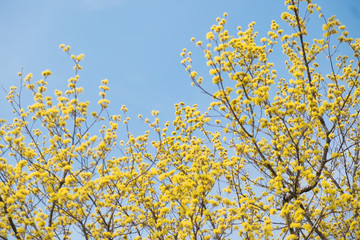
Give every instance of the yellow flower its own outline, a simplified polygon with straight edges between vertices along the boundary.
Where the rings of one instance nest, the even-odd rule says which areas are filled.
[[[275,209],[270,209],[270,214],[273,215],[278,211]]]
[[[46,77],[51,75],[53,73],[51,71],[47,69],[48,70],[46,70],[42,72],[42,76]]]
[[[108,83],[108,79],[105,79],[100,82],[104,85],[107,85]]]
[[[206,39],[211,40],[215,39],[214,38],[213,32],[208,32],[206,36]]]
[[[78,54],[80,55],[76,56],[76,60],[78,61],[83,60],[84,56],[84,54]]]

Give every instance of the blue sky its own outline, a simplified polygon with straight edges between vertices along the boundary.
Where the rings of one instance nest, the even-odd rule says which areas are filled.
[[[24,73],[33,72],[35,80],[39,80],[42,71],[49,69],[54,73],[49,80],[49,91],[52,95],[55,88],[64,89],[67,84],[67,79],[73,75],[71,59],[58,48],[59,44],[64,43],[72,47],[71,52],[76,55],[82,53],[86,54],[82,65],[85,69],[80,72],[80,84],[86,88],[83,98],[97,103],[99,82],[108,77],[110,89],[108,96],[112,103],[110,109],[112,113],[120,112],[121,105],[125,104],[134,116],[140,113],[148,117],[152,109],[160,111],[160,118],[164,121],[173,119],[174,103],[182,101],[190,105],[195,103],[204,104],[204,110],[209,99],[197,89],[190,86],[189,78],[180,62],[179,54],[184,47],[193,50],[197,63],[206,72],[202,51],[189,41],[191,37],[201,40],[205,40],[205,34],[214,23],[216,18],[225,12],[229,12],[227,28],[236,35],[236,26],[245,26],[252,21],[256,22],[256,29],[261,37],[267,33],[272,19],[280,21],[280,15],[285,9],[283,0],[176,0],[50,0],[15,0],[11,1],[1,0],[0,5],[0,85],[7,89],[18,82],[17,74],[24,65]],[[320,4],[326,16],[337,15],[341,22],[345,24],[353,37],[359,37],[360,29],[360,5],[357,0],[319,0]],[[13,118],[9,114],[4,92],[0,90],[0,103],[2,107],[0,118]]]

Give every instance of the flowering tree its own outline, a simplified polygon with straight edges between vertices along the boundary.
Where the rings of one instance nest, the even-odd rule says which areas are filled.
[[[193,85],[212,98],[208,112],[201,113],[196,106],[187,106],[183,103],[175,104],[175,120],[161,125],[156,110],[151,120],[141,118],[150,128],[143,135],[135,136],[128,129],[130,118],[124,105],[120,115],[108,116],[107,111],[110,101],[106,99],[107,80],[101,81],[97,111],[88,113],[90,103],[81,101],[82,89],[79,84],[82,55],[70,55],[70,46],[60,46],[75,62],[75,75],[69,79],[68,89],[64,92],[56,90],[54,97],[47,95],[47,79],[52,75],[49,70],[43,72],[43,79],[34,83],[31,73],[25,77],[20,73],[21,86],[10,88],[7,98],[16,117],[10,122],[2,121],[0,133],[0,239],[68,239],[76,233],[87,239],[226,239],[233,238],[254,239],[356,239],[360,234],[360,169],[360,114],[359,60],[360,40],[350,38],[344,26],[334,17],[326,19],[319,8],[309,0],[285,0],[288,10],[280,16],[291,29],[287,35],[274,20],[267,36],[258,41],[253,22],[243,31],[240,27],[237,36],[231,36],[225,28],[226,16],[219,18],[206,37],[208,44],[196,43],[204,52],[216,91],[211,91],[206,78],[199,77],[192,65],[191,53],[184,49],[182,63],[190,75]],[[322,38],[309,40],[308,24],[316,12],[324,22]],[[282,53],[287,59],[284,63],[277,63],[278,71],[270,60],[272,51]],[[34,104],[23,104],[23,86],[33,95]],[[120,140],[121,129],[125,129],[126,139]],[[351,55],[339,55],[346,51]]]

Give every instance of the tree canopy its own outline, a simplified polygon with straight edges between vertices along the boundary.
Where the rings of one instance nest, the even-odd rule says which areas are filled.
[[[232,36],[226,28],[226,13],[211,28],[203,42],[192,39],[203,52],[210,73],[202,76],[193,65],[192,53],[184,48],[181,62],[189,74],[193,85],[212,100],[207,112],[200,111],[197,105],[175,104],[175,120],[161,123],[157,111],[153,110],[151,120],[139,116],[149,128],[141,135],[133,135],[129,129],[128,109],[122,105],[119,115],[109,115],[108,79],[101,81],[97,111],[90,112],[90,102],[81,99],[80,65],[84,55],[71,55],[70,46],[59,45],[74,61],[74,76],[69,79],[66,91],[55,90],[55,96],[47,93],[47,82],[52,74],[49,69],[42,73],[43,79],[36,81],[31,74],[19,73],[20,85],[9,89],[7,99],[13,109],[14,120],[2,120],[0,134],[0,239],[69,239],[76,234],[84,239],[246,239],[357,239],[360,235],[360,120],[360,106],[359,63],[360,39],[353,39],[336,17],[325,18],[320,7],[309,0],[285,0],[288,10],[281,15],[284,27],[273,20],[269,32],[259,39],[254,22],[243,28],[239,27],[236,35]],[[23,102],[25,93],[32,94],[33,103]]]

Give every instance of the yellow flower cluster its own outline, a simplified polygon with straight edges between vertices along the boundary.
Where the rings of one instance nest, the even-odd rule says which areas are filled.
[[[323,38],[308,42],[307,20],[316,12],[321,14],[321,8],[310,1],[286,0],[288,12],[282,13],[282,19],[293,31],[286,35],[277,22],[271,21],[268,34],[259,39],[253,22],[244,29],[240,27],[234,37],[226,30],[227,14],[218,19],[206,35],[204,42],[191,39],[204,53],[210,78],[201,76],[192,65],[192,53],[184,48],[180,56],[193,84],[212,99],[205,113],[199,105],[188,106],[182,102],[175,105],[175,119],[161,123],[159,111],[153,110],[149,118],[138,115],[148,128],[143,134],[134,135],[131,130],[131,114],[124,104],[119,115],[108,115],[110,102],[105,96],[110,89],[107,79],[102,80],[99,87],[99,99],[96,111],[88,114],[90,102],[81,100],[82,89],[79,72],[84,55],[70,54],[70,46],[60,45],[75,64],[73,77],[69,78],[67,90],[55,90],[54,97],[47,93],[47,82],[52,74],[50,70],[42,72],[43,79],[34,82],[32,74],[18,74],[21,81],[33,98],[33,102],[24,105],[22,87],[11,87],[6,97],[15,115],[13,121],[0,121],[0,239],[70,239],[74,229],[88,239],[224,239],[228,238],[255,239],[356,239],[360,234],[360,173],[359,169],[360,135],[360,94],[358,57],[360,48],[360,40],[350,38],[343,25],[333,17],[324,19]],[[340,47],[348,47],[355,57],[338,55]],[[279,63],[272,53],[281,50],[287,61]],[[333,67],[331,72],[325,76],[323,62]],[[302,7],[305,12],[305,20],[300,13]],[[275,66],[283,67],[283,71],[276,71]]]
[[[270,238],[274,232],[271,216],[279,212],[277,216],[283,218],[283,228],[277,235],[284,235],[289,239],[298,239],[302,236],[323,238],[355,237],[359,230],[359,218],[354,215],[358,206],[351,199],[360,199],[358,179],[360,172],[351,167],[357,165],[354,154],[359,151],[359,88],[357,60],[353,60],[348,56],[336,55],[343,43],[347,43],[357,59],[360,40],[349,37],[345,27],[334,17],[324,19],[320,7],[310,1],[286,1],[289,11],[282,14],[282,18],[295,32],[286,35],[277,22],[272,21],[267,37],[257,40],[258,33],[254,31],[255,23],[249,24],[247,29],[238,28],[237,37],[229,37],[229,33],[224,27],[227,20],[218,18],[217,22],[205,36],[209,42],[206,49],[200,41],[195,44],[203,50],[212,79],[209,83],[215,84],[217,91],[211,91],[203,77],[193,67],[193,61],[187,50],[181,53],[182,63],[189,74],[193,85],[214,99],[208,111],[215,111],[218,117],[212,122],[222,130],[222,143],[229,145],[229,150],[234,154],[229,163],[222,162],[228,169],[226,192],[238,192],[247,197],[245,202],[252,202],[251,196],[258,207],[257,211],[262,213],[254,223],[247,218],[242,218],[243,224],[238,234],[249,239],[258,238]],[[299,15],[299,6],[304,8],[309,17],[317,10],[325,23],[322,28],[324,38],[305,43],[305,36],[309,35],[306,26],[307,21]],[[270,54],[280,46],[287,59],[284,63],[289,75],[282,73],[283,77],[274,69],[276,60]],[[324,61],[335,67],[330,74],[325,75],[320,65]],[[263,190],[263,196],[272,195],[266,200],[256,195]],[[330,38],[335,41],[334,46],[330,46]],[[266,213],[270,213],[270,218],[264,218]],[[323,54],[327,56],[327,60],[319,56]],[[342,203],[343,198],[347,199],[348,203]],[[234,173],[238,175],[239,181],[234,177]],[[212,138],[211,143],[216,144]]]

